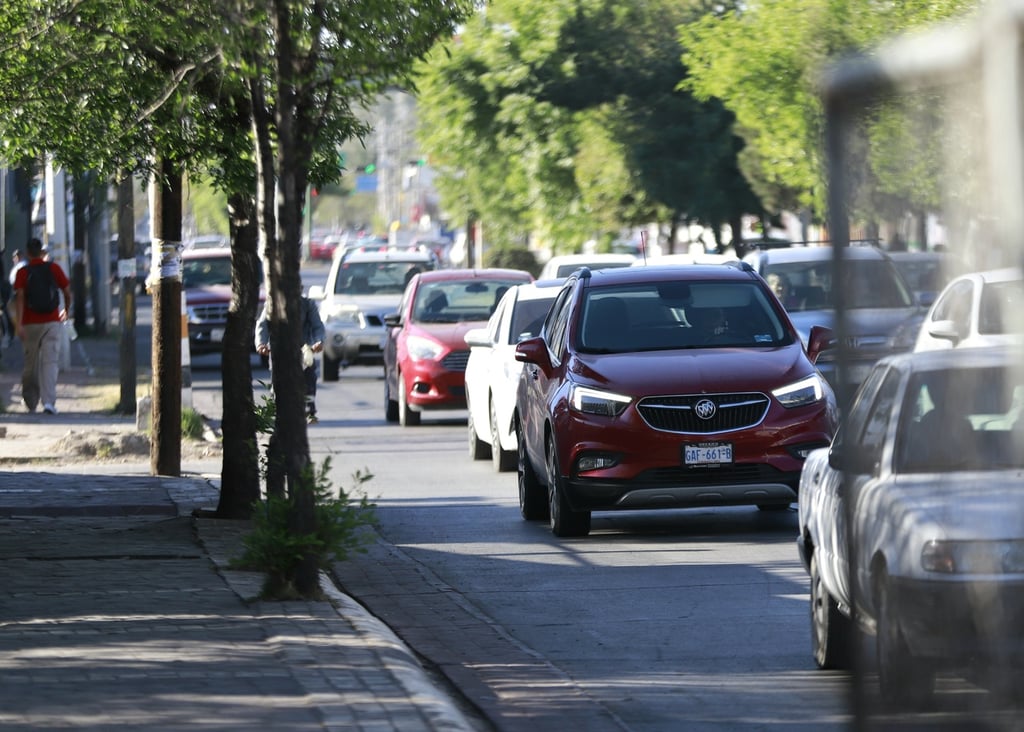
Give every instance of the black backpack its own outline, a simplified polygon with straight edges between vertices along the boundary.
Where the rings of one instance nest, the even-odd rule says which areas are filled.
[[[26,283],[26,305],[32,310],[38,313],[50,313],[59,307],[59,294],[56,282],[49,262],[29,265]]]

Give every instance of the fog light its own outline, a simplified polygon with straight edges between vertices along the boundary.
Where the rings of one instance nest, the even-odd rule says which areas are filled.
[[[416,382],[413,386],[413,391],[418,394],[428,394],[430,391],[430,385],[426,383],[422,382]]]
[[[820,442],[815,443],[787,446],[787,451],[794,457],[804,461],[813,450],[829,446],[829,443]]]
[[[583,472],[613,467],[618,463],[618,459],[613,456],[605,454],[597,454],[595,455],[585,455],[578,458],[576,464],[577,472]]]

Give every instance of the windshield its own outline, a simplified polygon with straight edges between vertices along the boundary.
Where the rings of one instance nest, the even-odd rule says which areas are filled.
[[[184,289],[191,289],[222,285],[231,286],[231,257],[225,257],[217,257],[186,259],[182,260],[182,285]]]
[[[705,281],[696,283],[667,282],[638,284],[587,290],[583,305],[578,334],[580,352],[610,353],[665,350],[685,348],[755,347],[773,347],[792,343],[789,332],[770,303],[770,296],[757,282],[724,282]]]
[[[474,279],[470,281],[461,280],[434,282],[422,284],[416,292],[412,313],[412,321],[422,323],[452,323],[472,321],[487,321],[502,298],[509,288],[524,283],[523,279],[510,280]]]
[[[1009,467],[1024,468],[1024,453],[1016,448],[1024,434],[1024,423],[1021,419],[1024,386],[1014,371],[998,368],[972,368],[918,373],[911,378],[901,413],[896,464],[897,472],[917,473],[951,470],[995,470]]]
[[[834,292],[831,260],[770,264],[766,269],[765,277],[788,312],[828,309],[834,308]],[[869,260],[845,260],[842,265],[848,284],[847,296],[849,300],[847,307],[854,309],[883,308],[908,308],[914,305],[914,297],[890,261],[881,259]]]
[[[429,263],[420,261],[412,262],[404,261],[389,261],[387,262],[341,262],[341,268],[335,281],[334,294],[355,295],[401,295],[414,275],[433,268]]]

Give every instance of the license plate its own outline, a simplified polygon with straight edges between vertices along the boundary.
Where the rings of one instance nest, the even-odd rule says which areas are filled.
[[[224,337],[225,330],[222,328],[216,328],[211,330],[210,335],[211,341],[216,342],[222,342]]]
[[[733,447],[731,443],[719,442],[706,442],[694,444],[683,445],[684,461],[685,465],[712,465],[733,462]]]

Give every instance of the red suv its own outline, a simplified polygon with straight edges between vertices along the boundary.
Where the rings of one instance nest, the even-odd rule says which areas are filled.
[[[743,262],[686,266],[648,266],[591,271],[583,268],[568,279],[552,305],[539,336],[517,344],[516,359],[526,364],[519,383],[515,416],[520,510],[526,520],[549,518],[552,531],[559,536],[588,535],[593,510],[680,508],[714,505],[755,505],[764,510],[784,509],[796,500],[801,467],[809,451],[828,444],[839,420],[834,393],[813,365],[819,353],[831,343],[834,334],[824,326],[811,329],[807,352],[782,306],[765,281]]]
[[[423,272],[412,277],[405,289],[399,311],[383,318],[388,331],[384,346],[385,384],[385,414],[387,421],[409,426],[419,425],[422,411],[432,409],[462,409],[466,408],[465,371],[470,352],[464,338],[468,330],[485,326],[504,293],[512,286],[532,281],[533,277],[526,271],[509,269],[450,269]]]

